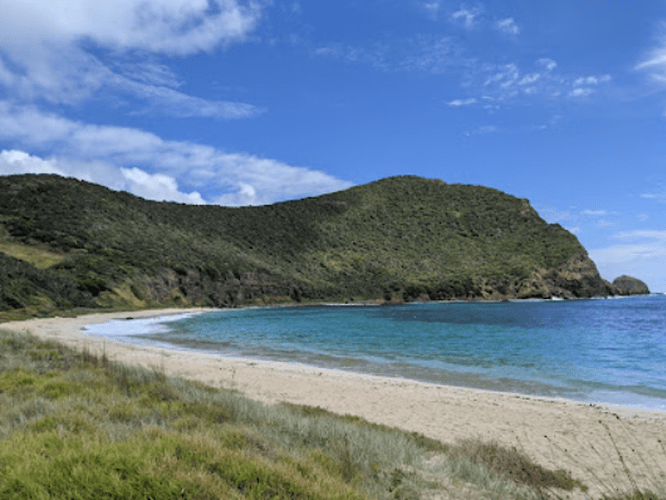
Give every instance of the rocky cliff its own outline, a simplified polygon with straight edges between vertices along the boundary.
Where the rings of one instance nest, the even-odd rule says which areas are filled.
[[[614,279],[612,284],[616,287],[619,295],[644,295],[650,293],[648,286],[643,282],[636,278],[624,275],[623,275]]]

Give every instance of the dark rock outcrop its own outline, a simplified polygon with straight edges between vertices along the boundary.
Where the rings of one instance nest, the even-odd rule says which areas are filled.
[[[619,295],[644,295],[650,293],[648,286],[642,281],[636,278],[625,275],[618,277],[613,281],[613,285],[617,287]]]

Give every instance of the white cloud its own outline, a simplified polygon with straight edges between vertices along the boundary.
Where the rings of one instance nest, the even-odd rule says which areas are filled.
[[[482,125],[471,131],[467,131],[462,134],[467,137],[471,137],[477,135],[484,135],[499,132],[500,129],[498,127],[491,125]]]
[[[465,64],[466,60],[461,56],[457,46],[450,36],[417,35],[391,44],[380,42],[376,42],[366,45],[352,45],[336,43],[320,47],[313,51],[314,55],[342,60],[348,63],[356,63],[367,64],[379,70],[386,71],[414,71],[435,74],[441,74],[456,66]]]
[[[589,210],[583,210],[581,213],[584,215],[599,216],[603,216],[608,214],[608,210],[591,210],[587,209]]]
[[[515,22],[513,18],[508,18],[501,20],[497,21],[494,26],[497,30],[509,35],[518,35],[520,32],[520,28]]]
[[[571,97],[587,97],[595,92],[595,87],[611,81],[612,77],[606,73],[606,75],[596,76],[579,77],[574,80],[572,84],[574,88],[567,94]]]
[[[113,2],[92,2],[88,0],[61,0],[57,2],[42,0],[4,0],[0,4],[0,28],[3,32],[4,46],[46,43],[69,44],[83,40],[89,40],[106,47],[119,51],[136,50],[173,55],[186,55],[210,50],[221,44],[241,40],[254,28],[260,14],[259,6],[251,2],[245,5],[236,0],[117,0]]]
[[[397,55],[396,69],[403,71],[417,71],[434,74],[441,74],[464,62],[459,53],[456,45],[450,37],[442,36],[431,36],[419,35],[407,41],[404,51],[399,51]]]
[[[512,86],[521,80],[521,74],[516,64],[511,63],[498,67],[496,72],[486,78],[483,86],[498,85],[502,88],[507,88]]]
[[[654,200],[660,203],[666,203],[666,190],[664,186],[659,186],[656,192],[644,193],[640,195],[641,198]]]
[[[564,97],[578,98],[588,96],[595,92],[597,88],[611,80],[610,75],[579,77],[566,76],[556,71],[557,63],[550,59],[542,58],[535,61],[534,66],[527,71],[515,63],[511,63],[500,65],[484,65],[478,73],[483,79],[481,90],[489,99],[497,104],[509,101],[532,99],[543,97],[550,99],[560,99]]]
[[[143,198],[158,201],[174,201],[192,204],[206,204],[197,191],[187,194],[179,191],[176,180],[171,177],[160,174],[149,174],[137,168],[129,169],[111,167],[100,162],[89,162],[86,166],[80,162],[55,159],[45,159],[17,150],[5,150],[0,152],[0,175],[41,174],[55,174],[66,177],[72,177],[104,185],[116,190],[125,190]]]
[[[662,242],[666,242],[666,230],[636,230],[632,231],[624,231],[619,233],[615,235],[616,238],[621,239],[629,239],[644,238],[658,240]],[[663,250],[666,252],[666,246]]]
[[[63,176],[67,175],[63,169],[58,168],[57,162],[53,160],[45,160],[36,156],[30,155],[22,151],[12,150],[4,150],[0,152],[0,172],[4,175],[15,175],[31,173],[42,174],[57,174]]]
[[[431,19],[436,20],[438,19],[441,6],[441,0],[433,0],[435,1],[426,2],[421,5]]]
[[[611,75],[572,75],[558,70],[558,62],[549,58],[539,58],[527,67],[516,62],[500,64],[483,62],[483,58],[474,57],[458,38],[447,36],[422,35],[388,43],[378,42],[362,45],[330,44],[314,50],[315,55],[339,59],[351,63],[368,64],[382,71],[415,71],[432,74],[448,73],[460,76],[464,93],[469,97],[448,101],[448,105],[453,107],[481,103],[482,107],[490,111],[496,111],[508,103],[531,103],[543,98],[549,100],[578,99],[583,102],[583,98],[603,89],[612,79]],[[472,21],[482,15],[481,9],[462,8],[452,15],[460,22]],[[512,17],[502,20],[504,27],[509,27]]]
[[[653,48],[649,51],[644,59],[634,67],[635,69],[645,72],[651,80],[661,87],[666,85],[666,21],[662,21],[660,28],[660,33]],[[663,115],[666,116],[666,111]]]
[[[131,169],[124,168],[120,168],[121,173],[128,183],[128,191],[136,195],[146,199],[158,201],[174,201],[191,204],[204,204],[206,203],[197,191],[186,194],[180,192],[177,181],[173,177],[162,174],[150,174],[136,167]]]
[[[648,53],[645,59],[637,64],[635,69],[647,71],[652,78],[662,83],[666,83],[666,22],[662,22],[661,27],[661,33],[656,42],[656,45]]]
[[[464,7],[451,14],[450,19],[457,23],[462,24],[466,29],[470,29],[474,27],[476,23],[477,18],[482,14],[482,10],[479,8],[464,8]]]
[[[217,198],[207,200],[231,205],[262,204],[320,194],[348,188],[352,185],[322,172],[244,153],[231,153],[206,145],[183,141],[168,141],[152,133],[133,128],[87,124],[44,113],[34,108],[15,105],[0,101],[0,138],[33,155],[41,151],[48,151],[51,159],[47,160],[15,151],[4,154],[4,162],[0,164],[0,173],[14,173],[9,169],[10,161],[22,163],[21,173],[42,171],[47,168],[57,169],[57,173],[73,176],[108,186],[114,189],[125,189],[144,197],[192,203],[206,202],[206,190],[216,192]]]
[[[135,61],[117,61],[114,66],[115,71],[129,80],[144,84],[150,86],[177,88],[183,85],[181,78],[167,66],[158,62],[148,60],[144,60],[139,63]]]
[[[612,77],[607,74],[600,76],[590,76],[577,78],[574,82],[574,86],[589,85],[597,85],[611,81]]]
[[[472,105],[477,103],[479,101],[475,98],[468,98],[466,99],[456,99],[448,102],[447,104],[450,106],[455,107],[459,107]]]
[[[574,88],[569,94],[570,97],[585,97],[591,95],[594,91],[593,89],[587,88]]]
[[[614,237],[627,242],[598,249],[589,250],[590,255],[597,265],[602,275],[612,279],[622,274],[628,274],[636,277],[646,282],[652,291],[666,291],[666,230],[638,230],[617,233]]]
[[[593,227],[602,229],[616,226],[618,221],[603,217],[609,216],[611,217],[619,215],[619,213],[602,209],[598,209],[594,210],[590,209],[579,210],[575,207],[572,207],[568,210],[561,210],[554,208],[549,207],[537,209],[541,216],[550,223],[560,223],[570,231],[579,234],[588,232]]]
[[[364,63],[378,69],[387,70],[391,68],[387,60],[390,56],[390,49],[384,45],[375,43],[371,46],[358,46],[336,43],[325,45],[314,50],[314,55],[319,56],[329,57],[342,60],[349,63]]]
[[[205,100],[189,96],[175,90],[181,83],[169,68],[154,59],[154,55],[183,56],[241,41],[254,29],[261,12],[256,3],[241,4],[238,0],[119,0],[114,2],[94,3],[89,0],[64,0],[57,2],[42,0],[3,0],[0,5],[0,82],[14,99],[24,102],[33,102],[38,98],[57,104],[77,104],[105,91],[114,94],[129,94],[147,102],[149,110],[181,116],[201,116],[219,118],[244,118],[262,111],[247,104]],[[104,52],[110,63],[105,64],[94,53]]]
[[[548,71],[553,71],[557,66],[557,62],[551,59],[547,58],[541,58],[536,61],[536,64],[541,66],[545,68]]]
[[[605,228],[612,227],[616,225],[616,222],[604,219],[600,219],[594,224],[599,228]]]
[[[171,88],[148,85],[129,81],[117,85],[117,89],[131,90],[134,95],[145,100],[150,105],[142,113],[165,114],[178,117],[194,117],[194,116],[226,119],[247,118],[261,114],[264,110],[250,104],[221,101],[212,101],[186,95]]]
[[[543,76],[539,73],[529,73],[525,75],[517,82],[517,84],[522,86],[527,85],[532,85],[539,81],[542,77]]]
[[[498,131],[498,127],[491,125],[484,125],[486,126],[481,126],[477,131],[478,134],[485,134],[492,133]]]

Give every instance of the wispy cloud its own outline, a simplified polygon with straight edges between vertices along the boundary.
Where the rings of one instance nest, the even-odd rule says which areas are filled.
[[[483,10],[479,7],[461,7],[460,9],[454,12],[450,15],[450,19],[454,22],[461,25],[467,29],[471,29],[475,27],[477,23],[478,17],[482,14]]]
[[[588,249],[591,258],[597,265],[602,276],[612,279],[623,274],[635,276],[647,283],[651,291],[666,291],[666,282],[663,278],[665,269],[666,255],[666,239],[663,234],[653,238],[646,238],[640,235],[635,235],[630,238],[627,234],[626,242],[605,247]]]
[[[4,0],[0,5],[0,25],[4,34],[5,46],[24,46],[27,41],[46,43],[72,44],[84,40],[92,41],[102,46],[120,51],[135,50],[173,55],[186,55],[210,50],[221,44],[233,43],[243,39],[253,30],[261,13],[259,3],[251,2],[244,4],[237,0],[218,0],[202,1],[180,0],[125,0],[121,2],[97,3],[93,6],[88,0],[62,0],[58,2],[39,2],[20,0]]]
[[[659,34],[653,46],[635,67],[636,70],[641,71],[648,75],[648,78],[660,88],[666,87],[666,21],[662,21],[659,28]],[[663,115],[666,116],[666,110]]]
[[[130,0],[94,5],[82,0],[64,0],[60,2],[28,2],[20,0],[4,0],[0,5],[0,81],[9,96],[18,101],[74,105],[106,92],[112,95],[130,95],[147,103],[144,109],[177,116],[201,116],[227,119],[251,116],[262,111],[247,104],[221,101],[211,101],[187,95],[177,90],[182,82],[170,69],[155,58],[163,56],[184,56],[241,41],[254,29],[261,14],[259,4],[252,3],[244,5],[235,0],[212,0],[208,2],[193,2],[186,0]],[[109,62],[103,63],[99,53],[104,53]],[[128,54],[133,61],[127,62]]]
[[[666,291],[666,284],[663,280],[664,264],[666,260],[666,230],[636,230],[620,232],[614,235],[615,239],[622,240],[622,243],[615,244],[602,248],[590,249],[589,254],[598,266],[602,274],[611,278],[624,274],[628,274],[638,277],[648,283],[651,290],[656,291]]]
[[[657,258],[666,258],[666,249],[663,238],[650,242],[646,242],[639,244],[627,244],[615,245],[604,248],[591,250],[590,253],[597,264],[607,265],[610,264],[627,263],[637,260],[651,260]]]
[[[483,135],[495,133],[499,132],[501,130],[497,126],[491,125],[482,125],[470,131],[463,132],[463,136],[470,137],[478,135]]]
[[[516,23],[513,18],[507,18],[505,19],[499,20],[495,22],[494,27],[499,31],[508,35],[516,35],[520,34],[520,28]]]
[[[395,67],[401,71],[417,71],[426,73],[437,74],[444,73],[461,64],[465,64],[465,60],[461,55],[458,46],[451,37],[444,36],[420,35],[409,39],[398,53],[398,59]]]
[[[573,86],[593,86],[608,82],[612,79],[610,75],[604,75],[600,76],[594,76],[580,77],[574,80]]]
[[[466,92],[468,97],[455,99],[470,101],[476,98],[476,104],[487,109],[494,110],[509,102],[529,102],[538,98],[553,100],[581,98],[592,95],[603,85],[613,80],[610,75],[572,76],[557,71],[558,66],[555,60],[542,58],[535,61],[531,67],[525,69],[515,62],[500,65],[490,64],[478,64],[470,70]]]
[[[477,103],[479,101],[475,98],[468,98],[466,99],[457,99],[450,101],[447,103],[449,106],[456,107],[460,107],[469,106]]]
[[[547,130],[553,127],[555,127],[562,117],[562,115],[558,114],[552,116],[542,123],[533,127],[537,130]]]
[[[529,103],[539,99],[556,100],[585,98],[597,92],[612,80],[611,75],[572,75],[559,71],[557,62],[549,58],[540,58],[534,61],[531,66],[525,67],[516,62],[500,64],[488,63],[471,55],[457,38],[449,36],[418,35],[401,40],[383,41],[355,45],[339,43],[334,43],[321,46],[313,51],[316,56],[338,59],[348,63],[369,65],[381,71],[394,72],[420,72],[435,75],[447,75],[460,79],[463,96],[454,96],[446,102],[451,107],[475,106],[489,110],[497,110],[509,103],[516,102]]]
[[[592,210],[586,209],[581,212],[581,214],[585,215],[596,216],[604,216],[610,213],[606,210]]]
[[[376,43],[366,46],[361,46],[342,43],[331,43],[314,49],[314,55],[338,59],[350,63],[358,63],[367,64],[378,69],[385,70],[394,69],[396,65],[396,57],[391,47],[384,43]]]
[[[593,94],[598,86],[609,82],[613,79],[610,75],[606,74],[604,75],[579,77],[574,80],[572,85],[573,87],[569,94],[570,97],[585,97]]]
[[[640,197],[647,199],[654,200],[660,203],[666,203],[666,185],[659,183],[658,182],[654,189],[649,192],[641,194]]]
[[[450,36],[417,35],[397,42],[374,42],[366,46],[335,43],[322,46],[314,50],[315,55],[337,59],[350,63],[367,64],[379,70],[396,72],[413,71],[434,74],[439,74],[449,71],[454,67],[465,63],[466,61],[461,55],[458,46]]]
[[[583,209],[571,208],[567,210],[563,210],[550,207],[544,207],[538,209],[541,216],[550,223],[558,223],[562,225],[572,232],[579,234],[585,233],[593,228],[606,229],[617,225],[617,218],[623,214],[605,209]]]
[[[632,231],[625,231],[617,233],[614,237],[620,239],[626,240],[643,239],[649,239],[661,241],[666,243],[666,230],[634,230]],[[666,247],[662,250],[666,253]]]
[[[646,56],[643,60],[636,65],[636,69],[647,72],[652,79],[661,83],[666,84],[666,21],[661,23],[660,33],[653,48],[649,50]]]
[[[434,1],[423,2],[422,7],[425,11],[430,19],[434,20],[438,20],[441,8],[442,2],[441,0],[432,0]]]
[[[4,151],[0,157],[0,174],[38,172],[72,176],[105,185],[113,189],[123,189],[151,199],[163,199],[191,203],[219,203],[227,205],[266,204],[281,200],[320,194],[347,188],[351,184],[319,171],[303,167],[293,166],[271,159],[240,152],[232,153],[200,143],[165,140],[155,134],[134,128],[87,124],[43,112],[33,107],[22,106],[0,101],[0,139],[12,143],[13,149]],[[223,193],[212,198],[209,192]],[[48,151],[48,157],[39,156]]]

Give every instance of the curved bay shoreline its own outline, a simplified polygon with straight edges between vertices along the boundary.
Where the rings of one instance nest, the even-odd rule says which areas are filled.
[[[163,370],[166,375],[194,380],[213,386],[238,390],[250,398],[269,404],[284,402],[321,407],[336,413],[357,415],[369,421],[420,433],[445,442],[466,438],[479,438],[518,448],[546,467],[571,470],[574,476],[590,486],[590,494],[597,496],[608,492],[603,489],[609,485],[624,489],[632,486],[625,470],[629,470],[638,485],[653,490],[655,481],[666,484],[666,412],[623,407],[595,405],[567,400],[447,386],[396,378],[359,374],[297,364],[222,357],[218,355],[129,344],[87,334],[83,327],[117,319],[140,318],[216,310],[198,308],[151,310],[92,314],[71,318],[36,319],[0,324],[1,329],[30,333],[40,338],[58,341],[70,347],[100,355],[104,353],[113,361]]]

